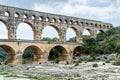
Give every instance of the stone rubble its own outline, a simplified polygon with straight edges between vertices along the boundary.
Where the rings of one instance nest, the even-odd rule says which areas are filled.
[[[50,76],[59,78],[59,80],[65,80],[62,78],[73,78],[75,80],[120,80],[120,66],[116,66],[111,64],[112,63],[105,63],[105,65],[103,65],[101,64],[105,62],[86,62],[88,63],[83,62],[78,64],[80,65],[78,66],[71,65],[55,64],[46,64],[32,65],[26,64],[28,65],[21,65],[11,66],[3,65],[5,66],[0,66],[0,71],[14,72],[15,73],[21,75],[19,74],[27,76],[28,75],[39,76],[50,77]],[[93,64],[96,63],[98,64],[98,67],[92,67],[92,63]]]

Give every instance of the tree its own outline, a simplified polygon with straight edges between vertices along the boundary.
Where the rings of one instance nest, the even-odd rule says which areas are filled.
[[[68,40],[66,41],[69,42],[76,42],[76,37],[73,37]]]
[[[56,37],[53,38],[45,37],[41,39],[43,40],[41,41],[58,41],[60,40]]]
[[[83,43],[81,47],[82,48],[86,51],[86,53],[90,54],[95,53],[95,49],[97,45],[97,41],[93,38],[85,37],[83,39]]]

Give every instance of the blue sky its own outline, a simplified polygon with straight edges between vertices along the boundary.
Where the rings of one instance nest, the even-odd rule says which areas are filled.
[[[0,0],[0,4],[3,5],[18,7],[23,8],[30,9],[43,12],[47,12],[57,14],[72,16],[77,17],[90,19],[97,20],[105,22],[112,23],[114,27],[119,26],[120,26],[120,0]]]

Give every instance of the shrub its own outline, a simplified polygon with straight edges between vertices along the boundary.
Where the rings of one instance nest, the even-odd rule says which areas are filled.
[[[110,60],[105,60],[105,63],[110,63]]]
[[[102,63],[102,65],[105,65],[105,63]]]
[[[74,66],[78,66],[80,64],[78,63],[76,61]]]
[[[8,64],[8,60],[5,60],[4,64],[7,65]]]
[[[92,62],[96,60],[95,57],[89,56],[87,60],[87,61]]]
[[[57,57],[55,60],[56,65],[57,64],[59,63],[59,59]]]
[[[112,65],[120,65],[120,54],[119,54],[116,59],[115,61],[112,61]]]
[[[116,59],[117,62],[120,62],[120,54],[119,54]]]
[[[68,63],[70,62],[66,61],[66,65],[70,64]]]
[[[94,67],[98,67],[98,64],[94,63],[96,64],[91,65]]]
[[[30,63],[29,60],[25,59],[23,59],[22,62],[22,64],[26,64]]]
[[[116,65],[120,65],[120,61],[118,61],[117,60]]]

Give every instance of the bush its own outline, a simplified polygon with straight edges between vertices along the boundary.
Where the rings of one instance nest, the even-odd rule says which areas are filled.
[[[92,62],[96,60],[95,57],[89,56],[87,60],[88,62]]]
[[[98,64],[94,63],[96,64],[91,65],[94,67],[98,67]]]
[[[8,64],[8,60],[5,60],[4,64],[7,65]]]
[[[57,57],[55,60],[56,65],[57,64],[59,63],[59,59]]]
[[[102,63],[102,65],[105,65],[105,63]]]
[[[75,63],[74,67],[75,66],[78,66],[79,64],[80,63]]]
[[[29,60],[25,59],[23,59],[22,62],[22,64],[25,64],[29,63]]]
[[[70,64],[68,63],[70,62],[66,61],[66,65]]]
[[[119,54],[116,59],[117,62],[120,62],[120,54]]]
[[[120,61],[118,61],[117,60],[116,65],[120,65]]]
[[[110,60],[105,60],[105,63],[110,63]]]

